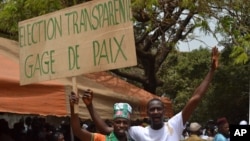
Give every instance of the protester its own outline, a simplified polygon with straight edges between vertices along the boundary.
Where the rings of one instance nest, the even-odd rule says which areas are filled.
[[[201,101],[207,90],[214,74],[218,66],[218,59],[219,55],[218,50],[215,46],[212,50],[212,62],[210,70],[201,84],[197,87],[192,96],[182,110],[182,111],[177,114],[168,120],[167,124],[164,123],[164,118],[166,111],[163,102],[159,99],[155,98],[150,100],[147,105],[147,112],[150,121],[150,125],[146,127],[138,126],[133,126],[129,128],[129,134],[134,140],[139,141],[179,141],[183,131],[185,127],[184,126],[199,103]],[[99,130],[107,134],[114,130],[106,125],[105,125],[104,121],[100,119],[100,118],[94,109],[92,103],[92,98],[87,97],[84,99],[88,101],[87,107],[92,118]]]
[[[202,133],[202,129],[201,131],[202,127],[198,122],[192,122],[189,127],[188,129],[189,133],[189,137],[186,139],[184,140],[187,141],[204,141],[200,136]]]
[[[214,137],[216,133],[217,127],[215,121],[210,119],[210,121],[209,119],[205,125],[205,129],[204,127],[201,137],[203,140],[209,141],[213,141]]]
[[[75,113],[74,108],[74,104],[77,104],[79,99],[77,95],[76,94],[72,92],[70,99],[71,118],[70,119],[73,132],[76,137],[82,141],[130,141],[130,139],[128,136],[127,131],[130,126],[130,116],[132,112],[132,107],[127,103],[118,103],[114,104],[113,126],[114,130],[109,135],[105,135],[98,133],[93,133],[81,128],[79,119],[77,113]],[[93,92],[89,91],[87,92],[91,93]]]
[[[139,126],[132,126],[129,130],[129,134],[134,140],[139,141],[179,141],[185,124],[199,103],[206,92],[213,77],[214,73],[218,66],[218,59],[219,55],[218,50],[215,46],[212,50],[212,62],[210,70],[201,84],[197,87],[192,96],[187,103],[181,112],[180,112],[168,120],[167,124],[164,123],[164,116],[166,112],[163,102],[159,99],[155,98],[150,100],[147,105],[147,113],[151,122],[150,121],[150,126],[145,127]],[[90,99],[87,94],[83,99],[85,102],[93,120],[100,131],[102,131],[107,134],[113,131],[113,129],[105,124],[100,118],[94,109],[92,103],[92,95]]]
[[[229,128],[229,124],[226,118],[224,117],[220,118],[217,120],[217,122],[218,131],[214,138],[214,141],[228,141],[230,136]]]

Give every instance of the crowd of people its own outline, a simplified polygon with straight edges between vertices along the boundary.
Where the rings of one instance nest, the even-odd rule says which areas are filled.
[[[140,123],[136,123],[131,120],[132,108],[128,103],[115,103],[113,108],[114,112],[112,121],[101,119],[96,111],[92,102],[94,92],[91,90],[83,91],[81,98],[85,104],[91,117],[91,120],[82,122],[75,111],[75,104],[78,104],[80,97],[75,92],[71,92],[70,99],[69,97],[71,115],[70,116],[70,124],[64,124],[60,125],[60,128],[56,128],[47,123],[43,118],[28,118],[15,124],[13,129],[9,129],[8,124],[4,119],[0,119],[0,140],[9,141],[71,141],[71,128],[73,132],[74,141],[179,141],[183,140],[188,141],[229,141],[229,124],[226,118],[219,118],[216,122],[210,121],[203,127],[197,122],[192,122],[188,124],[189,119],[208,89],[209,85],[218,66],[218,50],[216,47],[212,49],[211,67],[206,76],[199,86],[196,89],[182,110],[165,122],[165,117],[166,109],[163,103],[160,99],[154,98],[149,101],[147,105],[147,109],[148,119]]]
[[[210,120],[204,125],[199,124],[201,123],[195,122],[191,122],[191,123],[186,125],[186,127],[183,132],[182,136],[181,141],[229,141],[230,139],[229,124],[226,118],[225,117],[222,117],[217,119],[217,121],[211,120]]]
[[[131,126],[131,122],[130,115],[132,112],[132,107],[127,103],[115,103],[114,108],[114,112],[112,126],[109,126],[103,121],[95,110],[93,103],[92,105],[93,95],[93,90],[88,90],[81,92],[81,99],[85,104],[91,117],[93,120],[97,128],[101,132],[90,132],[87,130],[82,130],[79,124],[80,123],[78,113],[75,113],[74,105],[78,104],[80,97],[74,92],[72,92],[69,99],[71,115],[71,124],[74,135],[81,141],[180,141],[183,134],[183,130],[190,117],[198,105],[202,98],[205,94],[208,88],[216,70],[218,66],[218,58],[219,56],[218,49],[214,47],[211,54],[211,67],[206,76],[199,86],[195,90],[193,94],[184,107],[181,111],[172,117],[166,122],[164,121],[164,117],[166,110],[163,103],[160,99],[154,98],[150,100],[147,104],[147,114],[149,118],[150,122],[148,126],[144,127],[140,126]],[[194,136],[194,132],[188,132],[193,134]],[[216,135],[214,140],[218,137]],[[224,124],[223,128],[226,128]],[[220,128],[218,127],[218,133]],[[193,124],[190,125],[192,128]],[[227,123],[227,128],[229,127]],[[220,136],[218,138],[222,138]]]
[[[204,79],[201,83],[195,90],[193,94],[184,107],[181,111],[172,117],[166,122],[164,120],[164,115],[166,112],[164,105],[158,98],[154,98],[149,101],[147,105],[147,112],[150,122],[145,126],[135,125],[131,126],[131,121],[130,116],[132,109],[129,104],[125,103],[116,103],[114,106],[114,117],[112,126],[108,126],[100,117],[96,111],[92,103],[93,95],[93,91],[89,90],[85,91],[81,93],[83,102],[85,103],[89,113],[99,131],[101,131],[97,133],[89,132],[86,130],[81,130],[79,126],[78,114],[74,112],[74,104],[78,104],[79,98],[75,92],[72,92],[70,97],[71,117],[71,123],[74,134],[82,141],[108,141],[111,136],[111,141],[178,141],[182,140],[191,141],[226,141],[230,140],[229,123],[225,117],[220,118],[215,122],[209,121],[203,130],[202,126],[198,122],[193,122],[188,126],[186,126],[189,119],[192,114],[205,94],[209,86],[215,72],[218,66],[218,59],[219,55],[218,50],[215,46],[212,50],[211,59],[212,60],[211,67],[209,71]],[[120,105],[118,107],[115,105]]]
[[[11,128],[10,129],[9,123],[6,119],[2,118],[0,120],[0,141],[70,141],[70,126],[69,122],[63,122],[57,127],[56,127],[52,124],[46,121],[47,120],[43,117],[37,116],[29,116],[25,118],[21,118],[18,122],[14,123],[13,127]]]
[[[13,128],[10,128],[8,121],[3,118],[0,119],[0,141],[58,141],[81,141],[77,137],[73,136],[74,139],[72,140],[70,129],[70,125],[69,121],[61,120],[61,125],[55,126],[49,123],[43,118],[38,116],[33,116],[35,117],[20,118],[20,120],[14,124]],[[218,125],[216,120],[210,120],[203,124],[196,122],[187,122],[183,131],[180,141],[189,141],[193,138],[198,138],[194,141],[214,141],[214,137],[218,132],[218,127],[219,123],[223,123],[224,118],[218,118]],[[80,120],[80,125],[83,130],[87,130],[90,132],[100,132],[96,128],[95,123],[90,119]],[[146,118],[141,119],[131,120],[131,126],[140,126],[145,127],[150,125],[150,119]],[[239,125],[248,125],[248,123],[245,119],[239,122]],[[112,121],[108,119],[104,120],[107,125],[112,126]],[[225,136],[229,141],[229,135],[226,129]],[[164,120],[167,122],[167,119]]]

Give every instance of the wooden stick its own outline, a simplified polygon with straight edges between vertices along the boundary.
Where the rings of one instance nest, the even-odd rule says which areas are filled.
[[[72,77],[73,88],[73,92],[78,96],[80,95],[78,95],[77,86],[76,77]],[[74,104],[74,113],[79,113],[79,105],[78,104]]]

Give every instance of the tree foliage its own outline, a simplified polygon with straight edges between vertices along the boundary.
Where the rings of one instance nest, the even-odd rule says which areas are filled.
[[[178,50],[178,42],[185,41],[195,40],[198,35],[195,35],[194,30],[198,29],[206,34],[211,34],[216,38],[218,32],[223,37],[224,45],[230,43],[229,47],[234,47],[234,51],[232,52],[231,56],[235,58],[235,62],[247,62],[249,57],[246,53],[246,50],[249,50],[249,28],[248,30],[249,23],[248,12],[249,14],[248,1],[246,0],[242,1],[236,0],[229,1],[225,0],[212,0],[208,1],[200,0],[131,0],[134,24],[135,41],[138,65],[134,67],[113,70],[112,72],[120,76],[125,78],[129,81],[139,85],[149,92],[157,94],[157,88],[163,86],[163,82],[158,75],[163,63],[171,52]],[[0,36],[6,37],[18,40],[17,36],[18,32],[17,26],[19,21],[27,19],[51,12],[80,3],[88,1],[86,0],[52,0],[41,0],[37,1],[31,0],[2,0],[0,4]],[[216,19],[216,30],[212,29],[210,22],[211,19]]]
[[[164,78],[165,82],[164,81],[164,85],[161,89],[157,89],[163,93],[165,93],[165,97],[166,96],[170,98],[175,100],[173,102],[174,104],[174,111],[179,112],[185,105],[187,101],[191,96],[193,94],[194,90],[201,82],[204,78],[210,67],[210,59],[211,53],[210,55],[210,50],[202,48],[198,49],[200,50],[195,50],[191,52],[187,53],[172,54],[172,52],[170,56],[175,59],[175,63],[168,62],[164,62],[160,75]],[[167,69],[163,69],[166,67],[168,67]],[[168,59],[171,60],[173,59]]]
[[[225,116],[229,119],[230,123],[234,124],[238,124],[240,120],[244,119],[248,119],[249,96],[250,84],[250,77],[249,73],[250,69],[250,65],[242,64],[235,65],[233,59],[229,57],[233,49],[234,48],[228,48],[222,51],[220,59],[219,68],[216,73],[210,87],[209,87],[208,91],[195,111],[192,115],[190,121],[198,121],[204,123],[211,119],[215,120],[219,117]],[[206,48],[201,48],[188,53],[171,53],[168,57],[168,61],[164,62],[160,75],[164,78],[164,84],[162,88],[158,89],[159,93],[166,93],[162,96],[170,97],[168,98],[173,99],[174,111],[176,113],[182,110],[182,109],[193,93],[195,89],[201,82],[204,78],[210,67],[210,50]]]
[[[0,11],[0,35],[4,35],[5,37],[9,37],[9,38],[18,40],[17,36],[18,34],[18,22],[24,20],[41,15],[58,10],[62,8],[61,1],[59,0],[53,0],[55,1],[47,0],[41,0],[37,1],[31,0],[6,0],[1,3]]]
[[[235,64],[241,64],[241,63],[245,64],[249,61],[250,51],[250,45],[249,41],[250,37],[250,18],[249,14],[250,10],[250,1],[246,0],[233,0],[229,1],[225,0],[223,1],[224,2],[216,3],[218,14],[214,17],[219,21],[216,25],[216,31],[217,33],[221,33],[223,39],[221,40],[221,44],[228,47],[232,47],[233,51],[230,55],[231,58],[235,58],[233,60]]]
[[[74,5],[78,3],[84,2],[84,0],[73,0],[75,1],[67,0],[2,0],[0,4],[0,36],[1,36],[13,39],[18,40],[18,22],[35,17],[49,13]]]
[[[247,120],[249,115],[249,106],[250,84],[250,64],[242,64],[242,63],[237,65],[234,63],[234,59],[229,56],[234,49],[232,48],[227,48],[222,52],[221,57],[221,61],[222,63],[218,72],[214,80],[215,83],[213,92],[209,95],[212,100],[208,103],[208,107],[214,107],[213,109],[209,110],[211,117],[226,116],[230,120],[232,124],[238,124],[240,120],[244,119]],[[215,109],[218,108],[220,109]]]
[[[131,0],[134,24],[134,31],[138,64],[137,66],[133,67],[114,70],[112,72],[116,74],[154,94],[167,96],[173,100],[175,111],[179,111],[190,97],[194,90],[201,81],[209,68],[210,60],[209,50],[205,49],[196,50],[189,53],[178,52],[179,42],[188,42],[192,40],[196,40],[199,36],[194,32],[195,28],[207,35],[211,35],[219,41],[225,48],[222,55],[222,64],[208,93],[194,114],[192,118],[197,120],[201,119],[214,118],[219,115],[223,115],[235,120],[242,119],[246,119],[247,93],[250,74],[249,66],[250,45],[249,41],[250,37],[250,22],[249,18],[250,8],[250,1],[246,0],[212,0],[208,1],[200,0]],[[12,39],[18,40],[18,22],[48,13],[77,4],[88,1],[89,0],[0,0],[0,36]],[[232,115],[232,111],[238,114]]]

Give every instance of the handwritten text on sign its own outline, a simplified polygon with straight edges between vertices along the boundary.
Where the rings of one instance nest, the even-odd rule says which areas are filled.
[[[86,73],[108,70],[136,65],[136,59],[133,26],[130,0],[99,0],[97,1],[92,1],[45,15],[24,21],[19,23],[19,35],[20,57],[20,81],[21,85],[47,80],[78,75]]]

